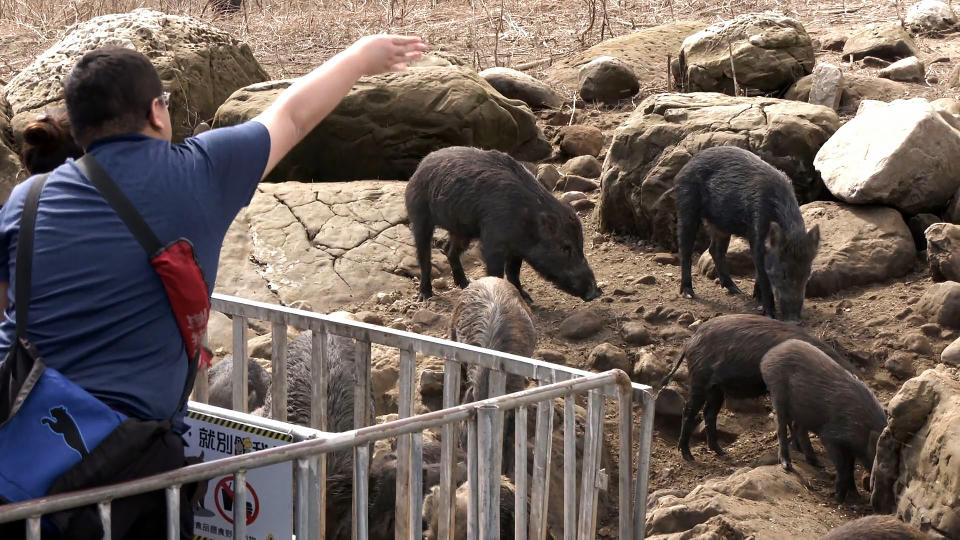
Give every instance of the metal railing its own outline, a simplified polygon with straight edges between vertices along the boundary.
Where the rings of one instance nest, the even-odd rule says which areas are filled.
[[[467,473],[469,485],[468,538],[488,537],[498,520],[499,476],[503,411],[516,409],[515,487],[516,538],[542,539],[546,533],[553,430],[553,398],[563,397],[564,538],[592,538],[595,533],[605,397],[619,400],[618,532],[620,538],[643,538],[654,405],[649,387],[632,383],[621,370],[598,374],[436,338],[223,295],[214,294],[212,308],[233,318],[233,406],[240,411],[247,411],[247,326],[249,318],[272,322],[272,418],[285,422],[287,409],[286,348],[287,326],[313,331],[310,368],[312,374],[311,427],[327,432],[326,385],[328,370],[327,335],[335,335],[355,339],[356,397],[369,395],[371,343],[400,349],[398,421],[366,427],[370,403],[368,399],[354,399],[354,430],[340,434],[326,433],[317,439],[205,463],[130,482],[0,507],[0,522],[29,518],[29,532],[39,534],[39,515],[98,502],[105,522],[109,522],[109,499],[166,488],[170,528],[179,520],[179,486],[224,474],[234,474],[235,497],[234,512],[245,507],[245,473],[250,469],[296,459],[296,531],[313,539],[325,531],[326,452],[353,448],[353,518],[355,538],[366,538],[370,441],[397,437],[396,537],[420,539],[422,494],[422,430],[442,427],[439,496],[439,538],[453,537],[457,423],[468,422]],[[417,353],[445,359],[442,410],[413,416],[413,389]],[[490,368],[491,399],[458,405],[462,363]],[[575,394],[588,392],[582,456],[582,482],[577,516]],[[533,466],[527,486],[527,406],[536,405]],[[502,397],[507,374],[535,379],[540,386]],[[632,468],[633,399],[638,398],[642,410],[635,475]],[[199,374],[193,398],[206,402],[208,390],[206,372]],[[234,519],[234,539],[245,535],[246,519]],[[172,527],[169,538],[175,538],[177,529]],[[525,516],[529,491],[529,518]]]

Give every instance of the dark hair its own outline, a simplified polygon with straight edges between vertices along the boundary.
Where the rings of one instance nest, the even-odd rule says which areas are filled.
[[[84,148],[97,139],[108,136],[140,131],[145,127],[152,102],[161,95],[163,88],[156,70],[145,56],[134,50],[118,47],[104,47],[86,53],[73,68],[64,85],[64,95],[74,138]]]
[[[74,140],[71,134],[70,122],[64,109],[57,109],[46,114],[39,115],[34,121],[27,125],[23,133],[23,142],[20,155],[21,161],[29,174],[38,174],[51,171],[61,164],[68,158],[77,158],[83,155],[83,151]]]

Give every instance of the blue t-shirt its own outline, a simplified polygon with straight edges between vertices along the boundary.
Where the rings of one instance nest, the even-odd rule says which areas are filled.
[[[52,173],[42,191],[36,225],[27,336],[48,364],[115,409],[141,419],[174,419],[174,426],[183,432],[182,411],[177,411],[186,378],[187,359],[182,338],[161,281],[149,261],[146,252],[112,208],[70,159]],[[124,192],[164,246],[182,237],[191,241],[209,289],[212,293],[223,239],[236,214],[250,202],[266,166],[270,145],[269,133],[263,124],[248,122],[241,125],[211,130],[176,145],[135,133],[95,141],[88,150]],[[9,281],[9,306],[0,325],[0,360],[5,357],[15,335],[14,277],[17,240],[25,196],[34,177],[16,186],[0,212],[0,281]]]

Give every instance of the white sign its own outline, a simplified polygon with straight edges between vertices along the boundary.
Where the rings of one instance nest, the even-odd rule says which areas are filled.
[[[246,504],[247,540],[293,540],[292,463],[286,462],[247,471],[247,491]],[[189,429],[184,435],[186,443],[185,453],[189,463],[206,462],[288,444],[294,441],[290,435],[189,410],[185,421]],[[233,540],[233,475],[212,478],[199,486],[199,495],[194,505],[194,539]]]

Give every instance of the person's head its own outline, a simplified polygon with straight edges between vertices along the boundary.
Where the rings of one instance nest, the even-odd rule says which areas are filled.
[[[78,158],[84,153],[74,140],[71,134],[70,122],[64,109],[57,109],[40,115],[34,121],[27,125],[23,133],[23,142],[20,154],[21,162],[29,174],[38,174],[51,171],[61,164],[68,158]]]
[[[142,54],[134,50],[118,47],[104,47],[86,53],[73,68],[65,83],[65,100],[74,138],[84,148],[97,139],[109,136],[137,132],[153,137],[168,140],[172,139],[172,128],[168,108],[169,95],[164,92],[159,76],[150,61]]]

